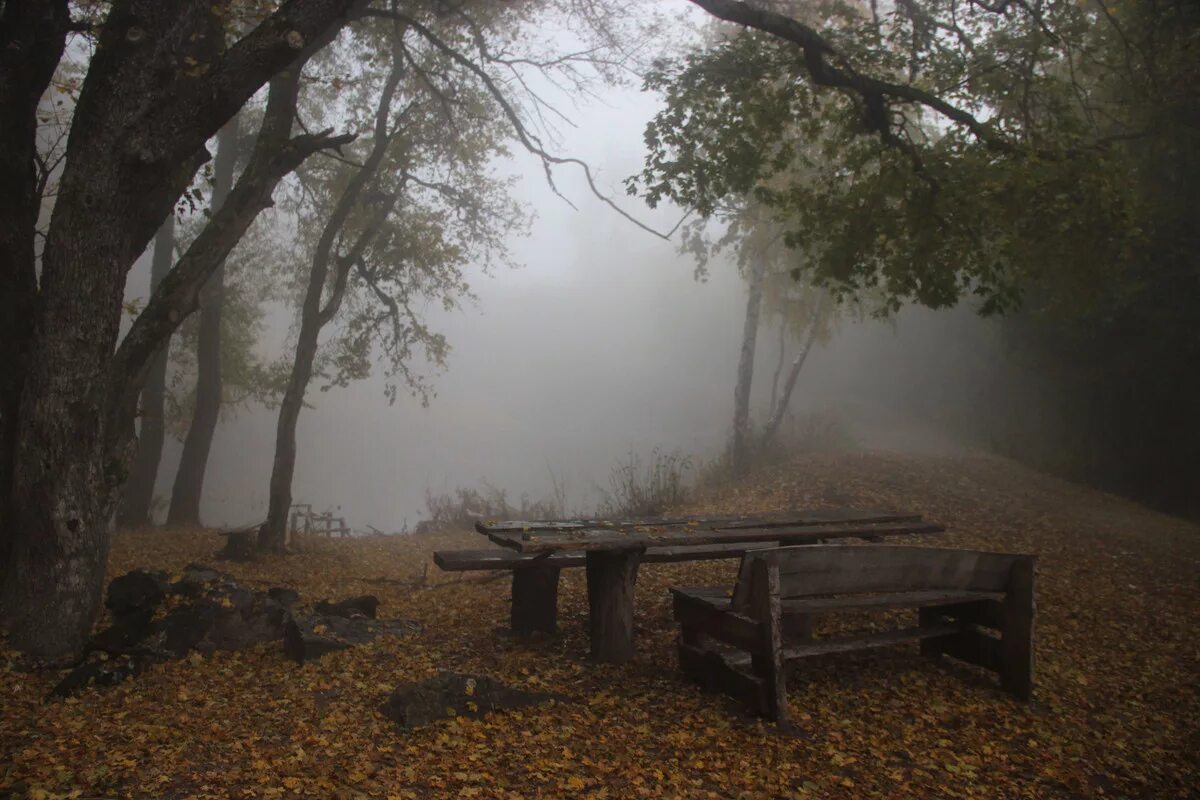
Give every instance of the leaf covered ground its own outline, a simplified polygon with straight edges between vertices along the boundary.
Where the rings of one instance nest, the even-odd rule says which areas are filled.
[[[415,639],[384,639],[301,666],[286,661],[278,644],[159,665],[135,681],[65,701],[42,702],[60,674],[19,672],[12,653],[0,650],[0,796],[108,798],[790,798],[1195,798],[1200,755],[1200,530],[1194,525],[991,458],[856,453],[804,455],[692,502],[688,512],[746,513],[817,507],[887,507],[921,512],[951,532],[918,540],[944,545],[1039,553],[1036,701],[1027,705],[1008,699],[983,672],[926,661],[913,646],[813,659],[791,675],[789,689],[798,735],[782,735],[771,725],[744,716],[731,700],[698,692],[676,672],[667,585],[732,584],[734,562],[642,566],[637,591],[637,658],[624,666],[588,663],[583,570],[565,570],[560,602],[561,638],[522,643],[506,636],[509,582],[442,574],[429,561],[434,549],[486,546],[477,534],[304,542],[303,553],[220,567],[257,588],[286,584],[300,591],[302,605],[369,592],[381,598],[380,616],[413,618],[425,626]],[[475,720],[460,719],[401,732],[376,709],[395,685],[431,676],[441,669],[491,675],[519,688],[561,693],[572,699]],[[215,533],[146,531],[117,534],[111,554],[111,576],[139,566],[178,571],[190,561],[210,562],[221,541]]]

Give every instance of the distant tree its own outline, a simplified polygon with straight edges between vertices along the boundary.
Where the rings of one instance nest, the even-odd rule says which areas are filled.
[[[166,422],[166,376],[169,344],[164,343],[155,354],[141,393],[138,415],[140,421],[136,453],[129,478],[125,485],[117,522],[124,527],[141,527],[152,523],[151,517],[155,486],[163,447]],[[155,237],[151,271],[150,292],[155,292],[174,262],[175,228],[175,214],[170,212]]]
[[[175,477],[167,519],[168,525],[198,525],[200,521],[200,503],[206,466],[223,400],[222,379],[222,311],[225,300],[225,259],[221,260],[200,291],[196,358],[197,370],[192,419],[188,429]],[[239,117],[235,116],[218,132],[213,174],[213,188],[210,206],[212,213],[218,212],[232,188],[239,147]]]

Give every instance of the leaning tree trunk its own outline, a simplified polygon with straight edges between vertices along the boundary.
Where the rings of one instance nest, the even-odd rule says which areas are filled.
[[[380,170],[395,130],[389,131],[388,120],[393,100],[403,74],[403,58],[398,48],[393,55],[393,66],[381,93],[375,115],[374,136],[370,152],[335,204],[315,247],[305,295],[301,309],[301,322],[292,369],[279,412],[274,460],[269,487],[268,515],[259,532],[257,546],[265,551],[284,552],[296,458],[296,429],[305,394],[311,377],[321,329],[335,316],[344,296],[350,270],[360,259],[398,200],[398,192],[375,200],[371,216],[346,252],[338,252],[338,245],[351,212]],[[335,267],[328,299],[322,308],[331,266]]]
[[[128,481],[125,486],[117,523],[126,527],[137,527],[152,524],[152,505],[165,431],[165,390],[169,343],[169,336],[154,355],[144,387],[141,393],[140,424],[136,454]],[[151,294],[156,291],[173,263],[175,216],[172,212],[156,234],[151,271]]]
[[[225,264],[223,259],[205,285],[201,293],[197,353],[197,378],[193,416],[184,444],[174,482],[167,524],[173,526],[200,524],[200,504],[207,462],[222,405],[221,340]],[[211,205],[214,213],[223,205],[232,187],[234,166],[237,159],[238,119],[237,115],[219,131],[214,167],[214,185]]]
[[[789,369],[782,393],[778,401],[774,406],[772,413],[764,428],[761,439],[761,446],[765,447],[771,443],[782,422],[790,402],[800,372],[816,339],[820,321],[822,303],[820,303],[815,314],[802,350],[793,361]]]
[[[37,656],[60,657],[81,650],[99,607],[114,509],[131,457],[136,400],[153,354],[178,323],[181,310],[204,283],[205,272],[193,288],[183,277],[172,288],[179,296],[161,304],[154,322],[159,333],[141,338],[124,356],[114,353],[120,326],[125,276],[207,156],[203,146],[269,77],[296,59],[298,49],[338,27],[357,0],[292,0],[219,58],[210,53],[214,16],[208,6],[141,1],[119,4],[125,13],[106,19],[75,109],[65,164],[46,241],[18,416],[9,507],[10,554],[4,566],[3,607],[11,647]],[[0,62],[0,84],[7,86],[11,78],[10,51]],[[216,69],[183,68],[188,58]],[[62,42],[52,27],[38,36]],[[14,3],[19,10],[45,3]],[[168,276],[156,297],[167,294]]]
[[[731,453],[731,465],[735,475],[743,475],[747,469],[751,458],[752,434],[750,415],[750,402],[756,346],[767,261],[764,256],[754,260],[750,273],[749,288],[735,391],[735,407]]]

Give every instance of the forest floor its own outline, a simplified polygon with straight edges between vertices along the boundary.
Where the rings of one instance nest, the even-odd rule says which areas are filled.
[[[637,658],[623,666],[588,663],[583,570],[564,571],[559,638],[523,643],[507,635],[509,581],[466,582],[429,564],[433,549],[485,546],[478,534],[303,542],[303,552],[244,565],[217,565],[255,587],[286,585],[299,589],[302,605],[369,592],[381,599],[380,616],[415,618],[425,629],[413,639],[383,639],[300,666],[286,660],[277,644],[164,664],[125,684],[46,704],[42,699],[60,676],[16,671],[11,653],[0,650],[0,796],[96,798],[575,798],[902,798],[1196,798],[1200,769],[1200,527],[991,457],[860,452],[805,455],[762,470],[751,480],[699,497],[688,512],[748,513],[819,507],[887,507],[918,512],[950,529],[927,543],[1039,554],[1036,700],[1026,705],[1008,698],[984,673],[922,659],[914,646],[814,659],[792,674],[788,688],[798,734],[784,735],[720,695],[703,695],[677,673],[667,585],[732,584],[736,567],[732,561],[642,566],[637,591]],[[471,720],[460,718],[412,731],[399,730],[376,710],[392,688],[444,670],[488,674],[520,688],[558,692],[571,699]],[[222,540],[213,532],[120,532],[111,552],[110,576],[141,566],[177,571],[190,561],[211,562]],[[405,586],[428,566],[430,580],[424,589]]]

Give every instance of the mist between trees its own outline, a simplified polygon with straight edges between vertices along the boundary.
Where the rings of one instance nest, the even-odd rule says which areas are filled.
[[[0,518],[5,616],[15,647],[54,657],[78,649],[96,617],[112,522],[261,522],[260,549],[279,552],[291,502],[343,507],[355,524],[400,530],[432,491],[434,516],[480,504],[509,513],[568,511],[559,481],[602,492],[577,508],[653,514],[681,499],[685,468],[709,481],[741,476],[798,437],[809,446],[982,447],[1190,514],[1200,513],[1200,428],[1195,413],[1200,345],[1194,310],[1199,287],[1196,6],[1158,0],[1115,12],[1108,3],[962,3],[620,2],[616,0],[183,2],[7,1],[2,6],[0,85],[0,348]],[[472,474],[549,502],[511,503],[503,492],[454,493]]]

